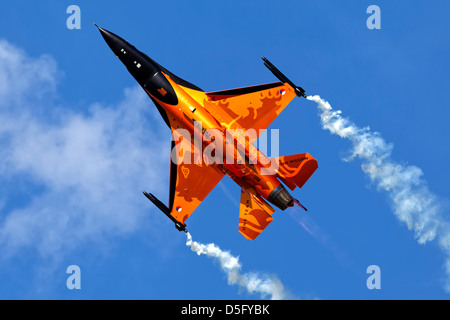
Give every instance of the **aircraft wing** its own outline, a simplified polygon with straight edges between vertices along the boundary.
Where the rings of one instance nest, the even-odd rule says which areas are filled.
[[[267,59],[263,56],[264,65],[281,81],[266,84],[207,93],[201,90],[195,90],[194,88],[184,87],[188,93],[216,118],[225,128],[230,129],[244,129],[242,130],[255,129],[254,136],[249,136],[250,142],[254,142],[259,136],[287,106],[295,96],[302,96],[306,98],[305,91],[303,88],[297,86]]]
[[[203,161],[201,156],[194,158],[186,153],[190,151],[192,155],[203,153],[196,153],[194,142],[182,136],[174,129],[173,134],[171,153],[170,186],[169,197],[169,212],[176,220],[184,224],[186,220],[223,177],[224,173],[214,164],[208,165]]]
[[[259,136],[283,110],[291,101],[296,95],[294,89],[289,85],[278,82],[261,85],[207,93],[190,91],[189,93],[227,129],[255,129],[256,136],[252,140],[256,140]]]

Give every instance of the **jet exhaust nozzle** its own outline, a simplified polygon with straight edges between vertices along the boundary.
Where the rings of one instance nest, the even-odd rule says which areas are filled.
[[[278,187],[271,191],[267,200],[276,206],[280,209],[284,211],[285,210],[289,207],[292,207],[294,204],[294,199],[284,187],[281,183]]]

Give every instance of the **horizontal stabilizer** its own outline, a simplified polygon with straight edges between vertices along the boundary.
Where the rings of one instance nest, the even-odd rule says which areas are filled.
[[[318,167],[316,159],[312,157],[309,153],[302,153],[304,154],[299,154],[279,157],[271,159],[273,165],[274,165],[278,168],[277,173],[280,179],[293,191],[297,186],[301,188],[311,176],[315,171]]]
[[[249,190],[241,189],[241,199],[239,221],[239,230],[242,235],[247,239],[254,240],[268,225],[273,219],[271,215],[275,210],[263,200],[251,193],[248,193]]]

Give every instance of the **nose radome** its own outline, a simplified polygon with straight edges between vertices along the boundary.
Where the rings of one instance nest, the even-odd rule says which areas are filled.
[[[107,44],[113,52],[115,56],[119,58],[128,68],[130,63],[133,63],[138,56],[142,61],[142,54],[135,47],[119,36],[105,29],[100,27],[94,23],[100,32],[103,38]]]
[[[97,27],[105,41],[114,53],[118,56],[121,51],[121,50],[125,50],[130,46],[125,40],[113,33],[103,28],[102,28],[95,24],[96,28]]]

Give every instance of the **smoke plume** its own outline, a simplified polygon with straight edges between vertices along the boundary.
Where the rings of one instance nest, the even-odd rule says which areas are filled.
[[[437,238],[440,247],[446,256],[445,270],[447,275],[444,286],[446,291],[450,293],[450,229],[449,224],[442,215],[442,210],[438,199],[429,189],[426,182],[423,178],[423,173],[421,169],[415,166],[400,164],[391,159],[392,144],[386,142],[379,133],[371,131],[369,127],[363,128],[358,127],[346,118],[342,117],[340,110],[334,111],[328,102],[316,95],[307,97],[308,100],[316,102],[318,107],[323,128],[341,137],[349,140],[352,144],[351,155],[345,160],[350,161],[358,157],[362,162],[361,169],[377,187],[378,191],[386,191],[390,199],[393,212],[399,220],[405,223],[409,230],[413,231],[415,237],[419,244],[424,244]]]
[[[264,298],[268,296],[273,300],[289,299],[292,295],[287,292],[279,279],[273,275],[254,273],[242,273],[241,270],[242,266],[239,261],[239,257],[232,256],[229,251],[224,251],[214,244],[212,243],[206,244],[202,244],[192,240],[190,233],[187,233],[187,240],[186,244],[193,251],[199,255],[205,255],[218,261],[222,270],[226,273],[228,282],[231,285],[237,285],[251,294],[258,293]]]

